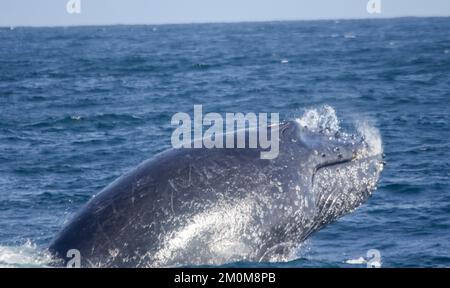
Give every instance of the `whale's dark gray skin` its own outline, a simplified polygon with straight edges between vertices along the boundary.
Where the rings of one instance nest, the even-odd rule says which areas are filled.
[[[269,160],[260,158],[261,149],[171,149],[157,155],[115,181],[94,197],[80,210],[51,243],[49,250],[63,262],[68,260],[65,255],[69,249],[79,249],[81,256],[81,264],[85,267],[152,267],[209,264],[220,264],[236,261],[266,261],[278,259],[296,247],[312,233],[353,210],[366,200],[374,190],[383,166],[381,156],[370,149],[370,145],[366,141],[324,132],[313,132],[291,120],[274,128],[280,135],[279,157]]]

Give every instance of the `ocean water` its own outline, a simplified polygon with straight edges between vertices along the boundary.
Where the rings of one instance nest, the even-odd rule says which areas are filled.
[[[387,165],[373,197],[353,213],[326,227],[301,245],[296,260],[272,263],[228,263],[226,267],[364,267],[368,249],[380,250],[383,267],[450,267],[450,18],[403,18],[386,20],[358,20],[140,26],[118,26],[0,29],[0,266],[25,267],[44,267],[50,259],[44,250],[71,215],[103,187],[144,160],[170,147],[171,117],[176,112],[192,112],[194,104],[203,104],[204,112],[279,112],[282,119],[296,118],[306,110],[327,104],[334,107],[343,126],[349,125],[356,120],[365,119],[377,127],[382,136]]]

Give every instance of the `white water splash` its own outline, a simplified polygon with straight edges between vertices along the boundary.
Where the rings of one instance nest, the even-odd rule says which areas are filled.
[[[309,109],[305,111],[302,117],[296,119],[297,123],[304,127],[306,126],[308,129],[314,132],[328,132],[333,133],[337,132],[341,129],[340,124],[338,119],[334,108],[328,105],[323,106],[318,108]]]
[[[208,263],[198,262],[194,259],[191,259],[191,264],[221,264],[232,261],[239,261],[250,252],[248,247],[241,241],[248,223],[250,222],[252,213],[253,202],[249,199],[241,201],[238,205],[232,205],[229,203],[220,203],[211,209],[194,217],[189,224],[181,228],[165,238],[162,246],[153,257],[154,259],[154,266],[172,266],[184,263],[167,263],[168,259],[177,258],[178,253],[183,258],[190,256],[184,255],[185,251],[190,251],[191,245],[196,246],[196,243],[202,243],[203,253],[211,253],[217,256]]]
[[[52,258],[50,254],[40,249],[34,244],[30,241],[28,241],[24,244],[19,246],[0,246],[0,268],[31,268],[48,267],[52,260]]]
[[[356,123],[356,127],[359,134],[363,137],[364,141],[368,144],[367,155],[365,156],[373,156],[380,155],[383,153],[383,149],[381,136],[379,130],[368,122],[369,121],[365,120],[363,121],[359,121]]]
[[[349,139],[352,135],[341,130],[340,121],[337,116],[334,108],[328,105],[324,105],[318,108],[313,108],[306,110],[302,116],[296,119],[296,122],[314,132],[320,132],[326,134],[334,134],[338,131],[342,138]],[[366,119],[356,119],[353,124],[356,130],[356,134],[366,142],[368,148],[362,151],[361,157],[367,157],[381,155],[383,151],[382,139],[379,130]]]

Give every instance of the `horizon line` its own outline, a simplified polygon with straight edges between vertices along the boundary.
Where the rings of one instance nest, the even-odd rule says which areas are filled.
[[[372,17],[354,17],[332,18],[322,18],[300,19],[291,19],[245,20],[216,21],[202,21],[182,22],[184,21],[176,22],[158,22],[138,23],[140,22],[132,23],[123,23],[87,24],[47,25],[0,25],[0,28],[58,28],[79,27],[124,26],[158,26],[181,25],[228,24],[264,23],[277,22],[303,22],[336,21],[368,20],[388,20],[393,19],[416,18],[449,18],[450,15],[445,15],[417,16],[411,15],[413,16],[403,16],[381,17],[374,16]]]

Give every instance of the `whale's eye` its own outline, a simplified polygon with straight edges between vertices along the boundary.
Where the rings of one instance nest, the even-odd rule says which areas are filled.
[[[320,155],[324,158],[326,157],[326,154],[322,153],[324,154]]]
[[[287,131],[289,127],[290,126],[286,123],[285,125],[281,126],[281,127],[280,131],[283,136]]]

